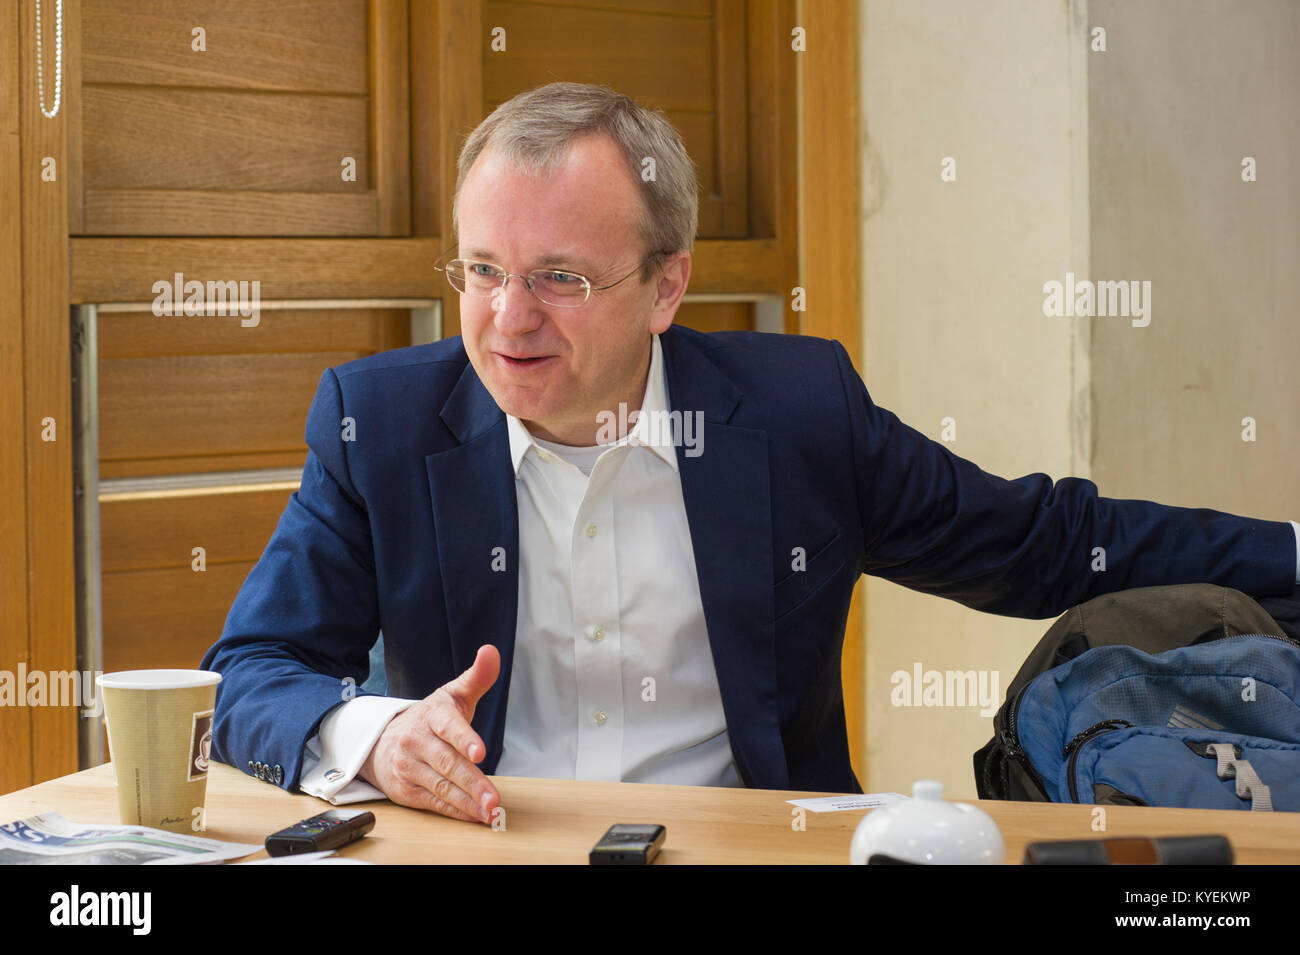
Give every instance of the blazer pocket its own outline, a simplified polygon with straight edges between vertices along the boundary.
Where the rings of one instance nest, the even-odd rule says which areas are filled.
[[[842,569],[845,559],[835,560],[835,547],[841,535],[837,533],[807,558],[805,569],[801,571],[793,571],[774,584],[774,620],[778,620],[795,610],[811,597]]]

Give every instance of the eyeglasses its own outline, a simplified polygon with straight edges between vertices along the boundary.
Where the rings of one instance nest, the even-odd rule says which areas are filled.
[[[489,297],[504,289],[512,276],[523,279],[527,288],[543,303],[558,307],[580,307],[587,302],[591,293],[613,288],[638,271],[647,260],[656,256],[649,256],[616,282],[597,287],[584,275],[566,270],[537,269],[525,274],[509,273],[494,264],[476,260],[452,259],[442,264],[435,264],[434,269],[444,272],[452,287],[459,292],[479,297]]]

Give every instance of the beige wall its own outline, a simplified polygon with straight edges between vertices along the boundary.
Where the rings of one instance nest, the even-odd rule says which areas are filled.
[[[937,440],[944,416],[957,421],[952,451],[1005,478],[1043,470],[1056,478],[1087,474],[1087,328],[1084,324],[1042,316],[1042,284],[1068,269],[1087,274],[1087,190],[1086,53],[1082,10],[1066,3],[950,0],[865,0],[862,17],[865,379],[874,401]],[[928,670],[995,670],[1002,692],[1047,624],[992,616],[871,578],[867,590],[868,791],[908,791],[916,778],[939,778],[952,796],[975,796],[971,755],[991,734],[992,721],[976,708],[895,708],[890,704],[891,674],[919,662]],[[940,181],[941,160],[956,158],[956,182]]]
[[[1300,406],[1300,349],[1293,284],[1300,256],[1300,129],[1295,121],[1300,91],[1300,5],[1291,0],[1077,0],[1071,3],[863,0],[864,320],[867,383],[875,400],[933,438],[944,415],[958,419],[953,451],[1004,477],[1039,470],[1094,478],[1103,494],[1206,507],[1277,520],[1300,517],[1295,476],[1300,470],[1294,411]],[[1048,623],[995,618],[871,579],[867,608],[868,790],[903,790],[919,777],[939,778],[953,795],[974,796],[970,755],[991,733],[991,721],[972,709],[904,709],[890,706],[890,674],[920,661],[927,669],[997,670],[1002,691]],[[1069,270],[1081,279],[1151,281],[1150,325],[1136,328],[1128,318],[1044,318],[1042,286]],[[939,181],[942,156],[957,157],[957,182]],[[1106,52],[1089,52],[1090,28],[1106,28]],[[1241,181],[1244,156],[1257,160],[1258,182]],[[1256,419],[1257,441],[1242,441],[1242,418]]]
[[[1094,475],[1107,494],[1123,497],[1150,497],[1185,506],[1207,507],[1275,520],[1300,519],[1300,453],[1295,414],[1300,405],[1300,338],[1295,277],[1300,269],[1300,56],[1300,5],[1293,0],[1146,0],[1091,0],[1090,19],[1108,29],[1108,51],[1091,59],[1089,89],[1092,108],[1092,263],[1098,277],[1139,278],[1152,281],[1152,321],[1147,328],[1096,319],[1092,355],[1096,429]],[[1242,182],[1242,157],[1256,158],[1258,181]],[[1243,442],[1241,421],[1248,416],[1256,419],[1257,441]]]

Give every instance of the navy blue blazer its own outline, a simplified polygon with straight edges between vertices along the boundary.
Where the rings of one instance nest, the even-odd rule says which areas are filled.
[[[850,766],[841,684],[841,650],[853,584],[866,572],[994,614],[1045,619],[1106,591],[1204,580],[1260,594],[1290,593],[1295,572],[1295,537],[1290,524],[1099,496],[1093,482],[1035,474],[1009,481],[989,474],[875,406],[841,344],[819,338],[739,332],[705,334],[675,325],[661,336],[671,409],[704,414],[702,455],[676,451],[704,613],[735,764],[747,787],[862,792]],[[390,695],[420,699],[469,668],[481,643],[499,648],[502,672],[471,721],[488,747],[481,769],[492,774],[501,756],[517,614],[518,515],[505,416],[481,384],[458,337],[371,356],[325,372],[307,419],[304,475],[263,555],[242,586],[221,636],[201,664],[224,674],[215,707],[214,756],[239,767],[256,762],[282,771],[261,774],[285,788],[297,787],[304,745],[330,710],[355,693],[368,674],[368,652],[382,627]],[[1093,547],[1106,548],[1106,571],[1091,570]],[[506,570],[492,571],[493,549],[505,548]],[[793,570],[793,549],[804,548],[806,569]]]

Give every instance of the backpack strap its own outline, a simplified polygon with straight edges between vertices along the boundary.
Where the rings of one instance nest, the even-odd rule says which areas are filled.
[[[1263,783],[1254,769],[1247,760],[1236,758],[1236,748],[1230,743],[1207,743],[1206,748],[1214,753],[1217,758],[1217,774],[1220,779],[1236,778],[1236,793],[1239,798],[1251,798],[1251,811],[1272,811],[1271,793],[1269,787]]]

